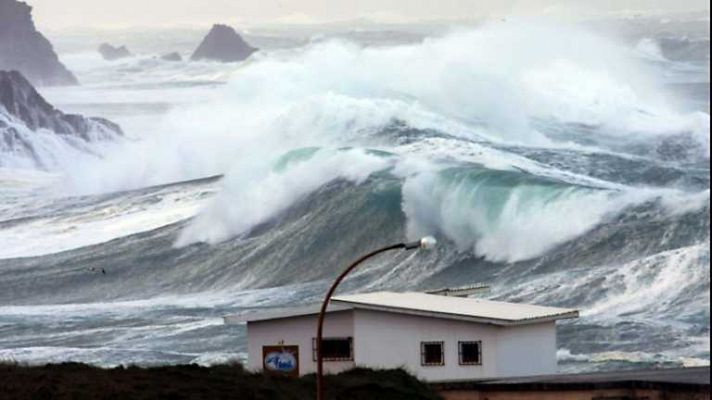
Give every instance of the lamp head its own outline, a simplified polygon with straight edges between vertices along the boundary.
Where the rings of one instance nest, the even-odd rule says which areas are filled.
[[[436,247],[437,243],[437,240],[432,236],[425,236],[427,237],[423,237],[420,241],[420,247],[421,249],[430,250]]]
[[[427,236],[417,241],[406,243],[400,245],[407,250],[424,249],[428,250],[434,248],[437,242],[435,238],[431,236]]]

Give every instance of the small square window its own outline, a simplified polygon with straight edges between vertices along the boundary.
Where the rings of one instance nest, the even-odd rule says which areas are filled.
[[[459,365],[482,365],[481,354],[481,341],[459,341]]]
[[[349,361],[353,360],[353,339],[350,337],[343,337],[339,338],[322,338],[322,357],[323,361]],[[313,361],[317,362],[317,353],[316,338],[313,338],[312,342],[313,354]]]
[[[426,366],[440,366],[444,365],[444,342],[421,342],[421,365]]]

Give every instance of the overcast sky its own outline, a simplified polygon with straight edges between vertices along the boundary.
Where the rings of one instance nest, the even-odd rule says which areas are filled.
[[[709,16],[709,0],[24,0],[35,8],[34,13],[37,24],[43,29],[55,29],[93,27],[119,28],[137,26],[202,26],[216,22],[222,22],[247,25],[288,22],[301,23],[316,23],[367,18],[379,22],[403,22],[439,19],[473,19],[490,16],[542,14],[569,17],[580,17],[630,11],[655,12],[672,12],[696,10],[706,10]]]

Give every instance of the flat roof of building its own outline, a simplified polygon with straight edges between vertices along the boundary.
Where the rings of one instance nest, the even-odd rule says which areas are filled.
[[[338,305],[351,306],[355,308],[418,315],[438,318],[455,319],[498,325],[516,325],[527,324],[578,317],[578,311],[574,309],[568,309],[470,298],[446,296],[415,292],[398,293],[394,292],[374,292],[376,293],[359,294],[333,297],[332,303]]]
[[[328,308],[328,312],[343,311],[353,309],[362,309],[445,319],[453,319],[481,323],[507,326],[529,324],[578,317],[578,310],[468,298],[446,296],[414,292],[397,293],[393,292],[375,292],[375,293],[335,296]],[[267,312],[257,312],[225,317],[225,322],[229,324],[273,320],[319,314],[319,304],[300,307],[275,309]]]
[[[313,315],[319,314],[321,304],[310,304],[301,306],[272,308],[264,310],[249,312],[244,314],[225,316],[224,320],[226,324],[234,324],[282,319]],[[352,310],[354,307],[335,305],[328,306],[328,313],[341,311]]]

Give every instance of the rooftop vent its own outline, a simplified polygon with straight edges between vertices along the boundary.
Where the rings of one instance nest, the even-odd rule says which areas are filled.
[[[435,295],[447,296],[456,297],[468,297],[474,295],[490,293],[490,286],[485,284],[475,284],[473,285],[465,286],[453,288],[444,288],[433,290],[427,291],[424,293]]]

